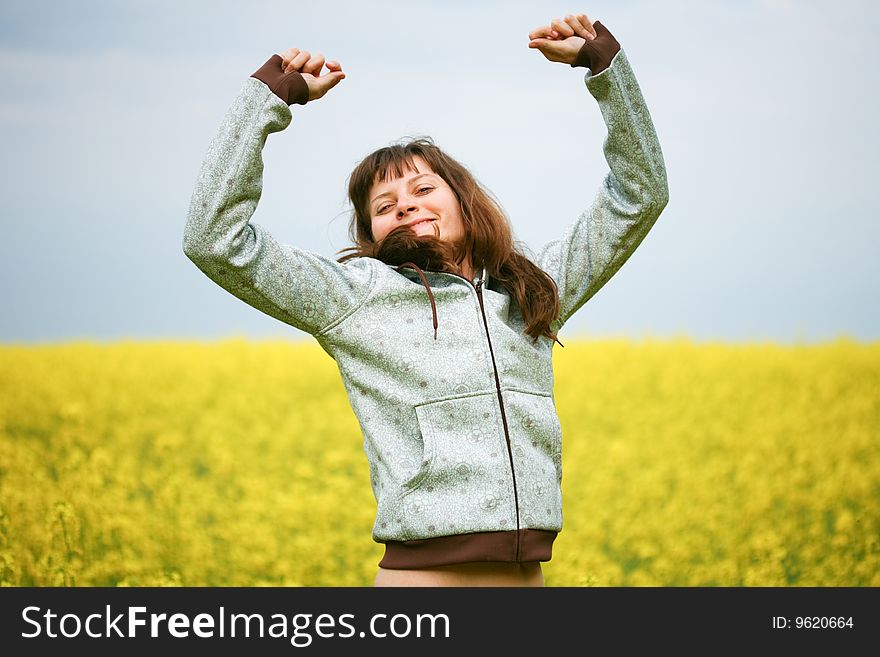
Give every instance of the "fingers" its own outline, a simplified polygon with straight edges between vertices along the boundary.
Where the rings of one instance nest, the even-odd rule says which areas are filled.
[[[531,48],[536,48],[543,53],[547,47],[547,44],[550,40],[543,38],[538,38],[530,41],[528,47]]]
[[[285,70],[285,72],[297,71],[301,71],[304,65],[308,62],[311,57],[310,52],[301,50],[296,55]]]
[[[591,22],[586,14],[579,14],[575,15],[566,15],[566,21],[574,30],[577,35],[588,40],[596,37],[597,33]]]
[[[290,48],[281,53],[282,61],[282,71],[286,73],[289,65],[291,61],[300,51],[296,48]]]
[[[575,34],[574,28],[564,20],[560,19],[555,19],[551,21],[551,28],[564,38],[567,38]]]
[[[319,75],[325,63],[325,58],[322,53],[318,53],[315,55],[310,57],[301,70],[301,72],[311,74],[315,76]]]
[[[550,24],[536,28],[529,33],[529,37],[530,41],[541,38],[554,39],[565,39],[575,35],[585,39],[590,40],[596,37],[597,33],[592,23],[586,14],[570,14],[561,19],[553,19]]]
[[[313,55],[308,51],[295,48],[289,48],[280,54],[282,61],[282,73],[300,72],[304,78],[309,92],[309,102],[322,97],[346,77],[338,60],[326,61],[326,73],[322,74],[322,70],[325,65],[325,57],[321,52]]]
[[[536,48],[546,56],[548,53],[556,54],[559,48],[557,41],[551,38],[538,38],[530,41],[528,48]]]
[[[548,60],[557,62],[565,60],[565,47],[561,41],[545,38],[539,38],[530,42],[529,47],[537,49]]]
[[[281,54],[282,60],[282,72],[287,73],[294,71],[302,71],[303,67],[309,63],[313,59],[311,55],[308,51],[301,50],[297,48],[290,48]],[[319,54],[315,58],[321,57],[321,65],[323,65],[323,55]],[[314,66],[314,61],[311,65]]]
[[[314,89],[316,93],[315,97],[320,98],[327,94],[327,92],[337,85],[345,78],[345,74],[339,70],[331,70],[326,74],[316,78],[309,78],[312,82],[309,83]]]
[[[553,29],[549,26],[542,26],[533,30],[533,31],[529,33],[529,39],[532,40],[539,38],[551,38],[552,33]]]
[[[328,90],[336,86],[339,82],[345,78],[345,74],[344,73],[340,75],[331,75],[325,76],[330,80],[326,84],[325,90]]]
[[[281,53],[282,61],[282,71],[285,73],[296,71],[309,74],[318,77],[321,73],[322,69],[325,65],[325,56],[321,53],[317,53],[313,55],[308,51],[299,49],[294,47],[288,49]],[[332,60],[326,63],[327,70],[331,73],[342,73],[342,65],[336,60]],[[344,72],[342,76],[344,79]]]
[[[331,82],[330,86],[327,88],[331,88],[347,76],[343,73],[341,65],[337,60],[333,60],[327,63],[328,73],[321,78],[329,78]]]

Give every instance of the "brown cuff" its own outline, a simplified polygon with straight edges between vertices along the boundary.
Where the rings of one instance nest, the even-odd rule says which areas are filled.
[[[297,72],[284,73],[282,67],[283,58],[279,55],[275,54],[262,66],[250,76],[263,82],[280,98],[289,105],[296,103],[297,104],[305,105],[309,99],[309,88],[301,73]]]
[[[594,76],[608,68],[614,56],[620,49],[620,45],[615,38],[599,20],[592,23],[598,35],[592,40],[587,40],[578,52],[575,63],[571,64],[572,67],[588,67]]]

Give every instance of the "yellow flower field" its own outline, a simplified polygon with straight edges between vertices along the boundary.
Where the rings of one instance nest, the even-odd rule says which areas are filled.
[[[220,342],[119,342],[0,347],[0,584],[11,586],[292,586],[371,586],[383,548],[369,538],[375,510],[360,431],[333,360],[314,342],[261,342],[233,339]],[[568,340],[555,348],[556,398],[563,429],[563,530],[555,543],[553,560],[542,565],[547,586],[880,586],[880,343],[863,344],[842,339],[821,345],[702,344],[680,341]]]

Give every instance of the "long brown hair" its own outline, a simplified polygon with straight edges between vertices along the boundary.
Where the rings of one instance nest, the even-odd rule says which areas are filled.
[[[373,257],[394,266],[409,260],[427,269],[459,273],[461,263],[468,256],[475,271],[485,267],[490,276],[504,286],[517,303],[526,326],[525,332],[536,340],[540,335],[559,341],[549,327],[559,314],[560,306],[557,287],[554,280],[524,255],[515,241],[508,218],[500,205],[464,166],[438,148],[430,137],[419,137],[378,149],[366,157],[356,167],[349,178],[348,193],[353,209],[348,232],[355,245],[337,252],[351,252],[339,258],[338,263],[357,257]],[[414,155],[423,158],[435,173],[443,178],[458,198],[465,235],[461,242],[451,243],[439,239],[439,230],[435,225],[435,235],[417,235],[405,226],[398,226],[378,243],[374,241],[369,206],[369,193],[376,182],[404,176],[404,166],[415,171]]]

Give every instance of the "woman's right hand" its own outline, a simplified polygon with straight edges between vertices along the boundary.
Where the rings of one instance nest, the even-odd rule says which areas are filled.
[[[591,41],[598,36],[596,29],[586,14],[569,14],[563,19],[553,19],[549,25],[538,27],[529,33],[529,48],[537,48],[548,60],[573,65],[581,48],[586,41]]]
[[[287,73],[296,71],[300,73],[308,86],[309,94],[309,101],[317,99],[322,97],[345,77],[339,62],[334,60],[327,62],[326,66],[328,70],[325,74],[321,75],[322,68],[325,64],[325,57],[320,53],[313,55],[306,51],[295,48],[290,48],[281,54],[282,60],[282,72]]]

